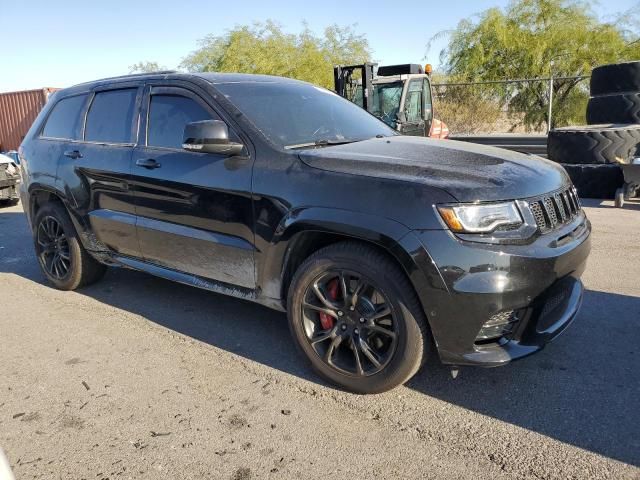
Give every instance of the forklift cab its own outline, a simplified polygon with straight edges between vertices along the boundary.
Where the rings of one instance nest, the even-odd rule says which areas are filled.
[[[380,67],[375,78],[373,74],[374,64],[366,64],[361,66],[337,67],[334,72],[337,93],[367,110],[391,127],[405,135],[422,136],[429,136],[433,121],[432,93],[429,75],[424,73],[422,66],[413,64]],[[357,69],[362,69],[361,78],[354,79],[352,74]]]
[[[373,95],[370,112],[375,115],[390,126],[405,135],[422,136],[428,136],[433,119],[433,113],[431,95],[431,86],[428,76],[421,74],[412,74],[387,77],[379,77],[373,80]]]

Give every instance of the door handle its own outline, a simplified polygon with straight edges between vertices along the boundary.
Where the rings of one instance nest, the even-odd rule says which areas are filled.
[[[77,150],[69,150],[64,152],[64,156],[68,157],[75,160],[76,159],[81,158],[84,156]]]
[[[160,168],[161,166],[162,165],[155,160],[153,159],[139,159],[136,161],[136,165],[140,167],[145,167],[143,168],[151,169]]]

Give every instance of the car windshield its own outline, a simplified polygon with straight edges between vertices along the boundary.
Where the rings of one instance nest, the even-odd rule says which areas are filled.
[[[271,142],[282,148],[299,148],[309,146],[321,146],[359,141],[375,137],[396,135],[396,133],[376,118],[359,107],[328,90],[304,83],[283,82],[217,83],[217,88]]]
[[[373,84],[373,98],[371,106],[371,113],[380,119],[392,128],[396,128],[397,115],[400,110],[400,102],[403,88],[403,84],[400,80],[396,82]]]

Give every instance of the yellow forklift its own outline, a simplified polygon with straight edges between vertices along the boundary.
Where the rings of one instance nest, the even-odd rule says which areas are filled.
[[[377,63],[366,63],[358,65],[339,65],[334,67],[334,81],[336,93],[365,109],[404,135],[425,136],[436,138],[448,138],[449,131],[446,125],[434,117],[431,84],[431,65],[407,64],[378,67]]]

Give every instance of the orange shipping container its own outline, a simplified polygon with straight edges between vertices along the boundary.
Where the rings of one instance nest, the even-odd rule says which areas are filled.
[[[45,88],[41,89],[4,93],[0,93],[0,151],[16,150],[35,119],[49,98],[49,95],[57,89],[53,88]]]

